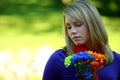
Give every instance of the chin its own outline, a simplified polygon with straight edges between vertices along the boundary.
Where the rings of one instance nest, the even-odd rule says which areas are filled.
[[[74,44],[78,46],[82,45],[84,45],[80,43],[76,43]]]

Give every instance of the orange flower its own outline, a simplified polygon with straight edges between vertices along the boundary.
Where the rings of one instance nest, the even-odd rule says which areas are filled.
[[[106,59],[105,55],[91,51],[88,51],[88,53],[94,56],[94,60],[90,63],[92,66],[93,71],[96,71],[97,70],[104,65]]]

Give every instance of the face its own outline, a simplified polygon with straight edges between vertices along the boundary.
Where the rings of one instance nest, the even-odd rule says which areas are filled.
[[[89,32],[89,31],[86,25],[80,22],[80,21],[69,16],[65,16],[65,24],[67,31],[68,36],[69,36],[75,45],[80,45],[87,46],[87,44],[88,44],[90,39]]]

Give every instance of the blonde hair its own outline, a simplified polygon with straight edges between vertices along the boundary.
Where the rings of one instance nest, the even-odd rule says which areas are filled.
[[[103,24],[101,17],[97,9],[92,4],[85,0],[78,0],[68,5],[65,9],[63,13],[64,19],[64,27],[66,42],[66,46],[68,53],[66,54],[70,55],[74,53],[73,50],[73,43],[71,39],[69,37],[67,33],[67,30],[65,24],[65,16],[71,16],[79,20],[84,23],[88,27],[90,35],[90,44],[91,42],[90,49],[91,47],[94,51],[94,49],[100,52],[101,53],[106,55],[106,64],[108,64],[112,62],[114,57],[113,56],[112,50],[111,50],[109,45],[108,42],[108,36]]]

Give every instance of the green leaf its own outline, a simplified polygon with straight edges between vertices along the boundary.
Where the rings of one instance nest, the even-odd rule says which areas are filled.
[[[65,67],[67,67],[71,65],[71,60],[72,56],[71,55],[67,57],[66,56],[64,63]]]

